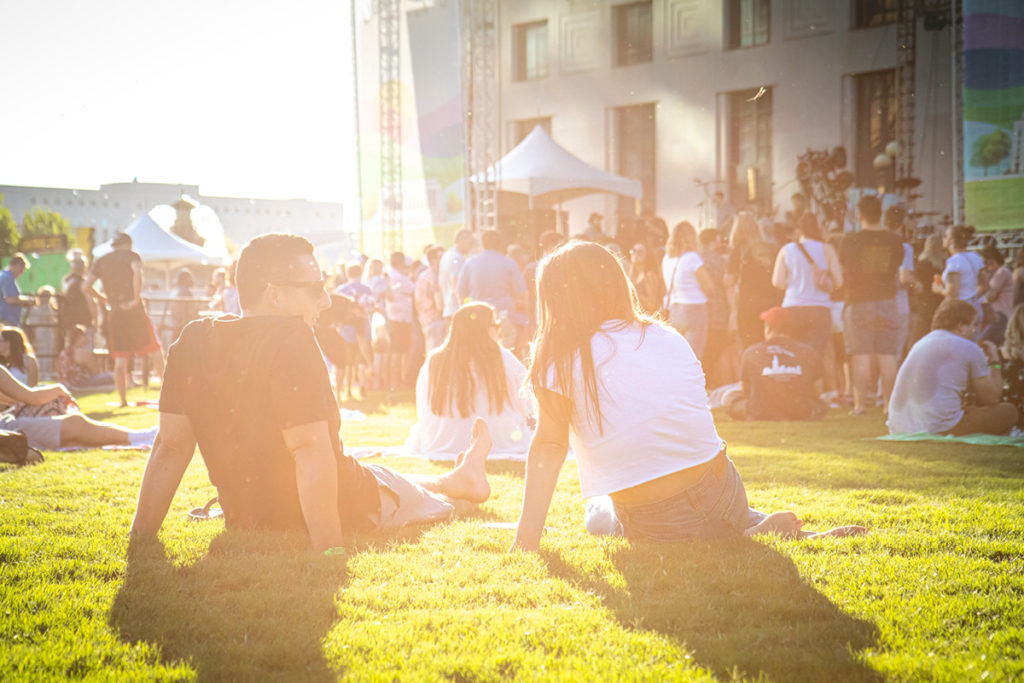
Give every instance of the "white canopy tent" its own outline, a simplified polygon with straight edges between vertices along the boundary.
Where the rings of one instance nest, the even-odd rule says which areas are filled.
[[[473,183],[497,182],[500,190],[527,195],[532,203],[536,199],[543,199],[553,204],[592,193],[608,192],[638,199],[643,195],[641,181],[612,174],[586,163],[555,142],[542,127],[538,126],[493,166],[470,177],[469,181]]]
[[[141,255],[144,265],[158,267],[162,270],[170,270],[190,264],[221,265],[225,262],[224,256],[210,253],[199,246],[186,241],[172,234],[160,226],[147,212],[134,220],[124,230],[132,239],[132,249]],[[112,245],[109,241],[96,246],[92,254],[97,258],[112,251]]]

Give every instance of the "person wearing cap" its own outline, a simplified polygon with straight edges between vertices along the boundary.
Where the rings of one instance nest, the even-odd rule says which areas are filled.
[[[114,376],[122,407],[127,405],[127,391],[129,372],[129,360],[134,356],[152,355],[157,375],[163,375],[163,352],[141,298],[142,290],[142,257],[132,249],[132,238],[126,233],[119,231],[112,240],[112,251],[96,260],[84,286],[87,292],[107,308],[107,327],[106,334],[110,355],[115,361]],[[97,280],[102,282],[103,292],[96,291],[95,286]]]
[[[0,273],[0,315],[0,323],[21,328],[22,311],[23,307],[34,305],[35,301],[34,297],[22,296],[17,280],[30,266],[25,256],[20,253],[16,253],[10,259],[6,267]]]
[[[822,390],[822,361],[814,348],[790,337],[793,324],[792,313],[788,308],[774,307],[761,314],[765,332],[765,340],[746,349],[742,356],[740,388],[727,393],[723,398],[723,403],[729,416],[738,420],[782,420],[801,421],[822,419],[829,408],[819,397]]]

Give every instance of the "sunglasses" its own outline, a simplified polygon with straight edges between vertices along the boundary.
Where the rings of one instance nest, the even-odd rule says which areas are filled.
[[[308,295],[317,297],[325,290],[326,282],[323,278],[319,280],[294,282],[271,282],[268,284],[279,287],[287,287],[301,289],[305,290]]]

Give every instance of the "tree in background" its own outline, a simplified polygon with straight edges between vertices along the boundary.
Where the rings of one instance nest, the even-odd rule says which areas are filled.
[[[4,195],[0,194],[0,257],[5,258],[10,256],[16,252],[19,239],[19,235],[16,224],[10,209],[2,205]]]
[[[69,221],[60,214],[49,209],[36,207],[34,210],[25,212],[22,223],[22,234],[27,235],[56,235],[63,234],[67,236],[69,245],[74,243],[74,234]]]
[[[972,155],[969,162],[971,166],[982,167],[986,177],[988,168],[996,165],[1009,156],[1011,149],[1011,140],[1009,134],[1000,128],[989,135],[976,139],[972,148]]]

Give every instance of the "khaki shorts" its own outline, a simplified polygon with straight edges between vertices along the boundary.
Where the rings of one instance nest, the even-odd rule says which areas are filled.
[[[12,431],[20,431],[26,436],[29,446],[38,450],[55,450],[61,448],[60,436],[61,418],[53,417],[15,417],[9,414],[0,415],[0,428]]]
[[[427,524],[447,520],[454,512],[454,506],[441,496],[430,491],[404,476],[382,466],[369,464],[364,466],[373,473],[377,480],[380,499],[380,512],[373,520],[376,524],[378,530],[396,529],[411,525]]]

